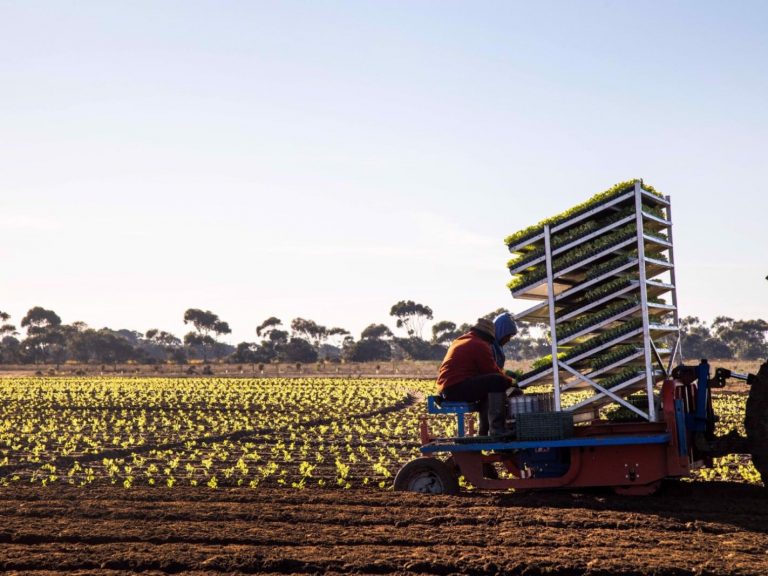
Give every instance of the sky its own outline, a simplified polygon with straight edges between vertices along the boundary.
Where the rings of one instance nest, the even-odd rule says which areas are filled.
[[[165,329],[182,336],[186,308],[211,309],[232,326],[227,342],[256,341],[255,327],[268,317],[305,318],[358,333],[370,323],[395,324],[388,311],[395,302],[409,298],[433,308],[435,321],[469,322],[501,306],[518,313],[532,303],[510,298],[504,237],[582,201],[620,181],[640,177],[671,198],[680,315],[768,318],[768,197],[762,177],[768,162],[768,4],[761,2],[654,1],[416,2],[0,1],[0,307],[17,324],[33,305],[55,310],[66,324],[80,320],[95,328]]]

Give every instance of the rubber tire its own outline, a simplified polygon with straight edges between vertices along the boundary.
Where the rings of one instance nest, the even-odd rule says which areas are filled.
[[[394,490],[422,493],[454,495],[458,495],[460,490],[456,474],[445,462],[431,457],[421,457],[413,460],[404,465],[398,472],[394,481]]]
[[[757,376],[757,380],[752,384],[746,406],[745,426],[753,463],[755,467],[761,475],[764,485],[768,488],[768,361],[761,366]]]

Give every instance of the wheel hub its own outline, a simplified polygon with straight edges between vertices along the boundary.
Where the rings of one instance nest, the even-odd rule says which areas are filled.
[[[440,494],[444,492],[444,487],[439,477],[435,474],[429,471],[425,471],[415,475],[411,480],[409,490],[414,492],[436,494]]]

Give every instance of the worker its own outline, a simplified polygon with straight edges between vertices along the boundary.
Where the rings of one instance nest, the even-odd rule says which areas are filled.
[[[469,331],[452,342],[440,367],[437,382],[438,389],[445,399],[451,401],[475,402],[479,404],[480,421],[479,432],[481,436],[502,436],[506,434],[506,411],[507,391],[511,389],[512,396],[521,394],[513,379],[503,373],[495,361],[492,347],[496,339],[494,323],[482,317]]]
[[[492,346],[495,361],[499,368],[503,371],[506,359],[503,348],[517,332],[517,327],[511,315],[507,312],[503,312],[496,316],[493,321],[495,334],[495,340]]]

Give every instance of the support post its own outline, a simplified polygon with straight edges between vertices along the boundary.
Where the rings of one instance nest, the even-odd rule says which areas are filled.
[[[553,372],[554,392],[554,403],[556,411],[561,411],[560,385],[559,381],[558,344],[556,330],[556,323],[555,302],[551,238],[551,230],[549,225],[545,225],[544,230],[545,252],[545,259],[546,263],[549,315],[551,338],[551,349]]]
[[[640,285],[640,294],[643,328],[643,340],[646,387],[649,411],[649,420],[656,421],[656,412],[653,400],[654,386],[654,379],[652,358],[647,286],[645,255],[644,222],[642,212],[642,201],[641,182],[635,181],[635,200],[639,275]]]
[[[669,196],[664,197],[668,203],[666,207],[667,214],[667,219],[670,223],[668,230],[668,235],[670,246],[668,251],[669,257],[669,261],[671,265],[670,272],[670,282],[674,287],[671,293],[672,303],[674,307],[673,317],[674,319],[674,325],[678,327],[677,338],[674,348],[673,353],[670,357],[668,372],[674,363],[675,355],[679,353],[679,363],[683,364],[682,348],[680,345],[679,316],[675,267],[673,232],[671,201]]]

